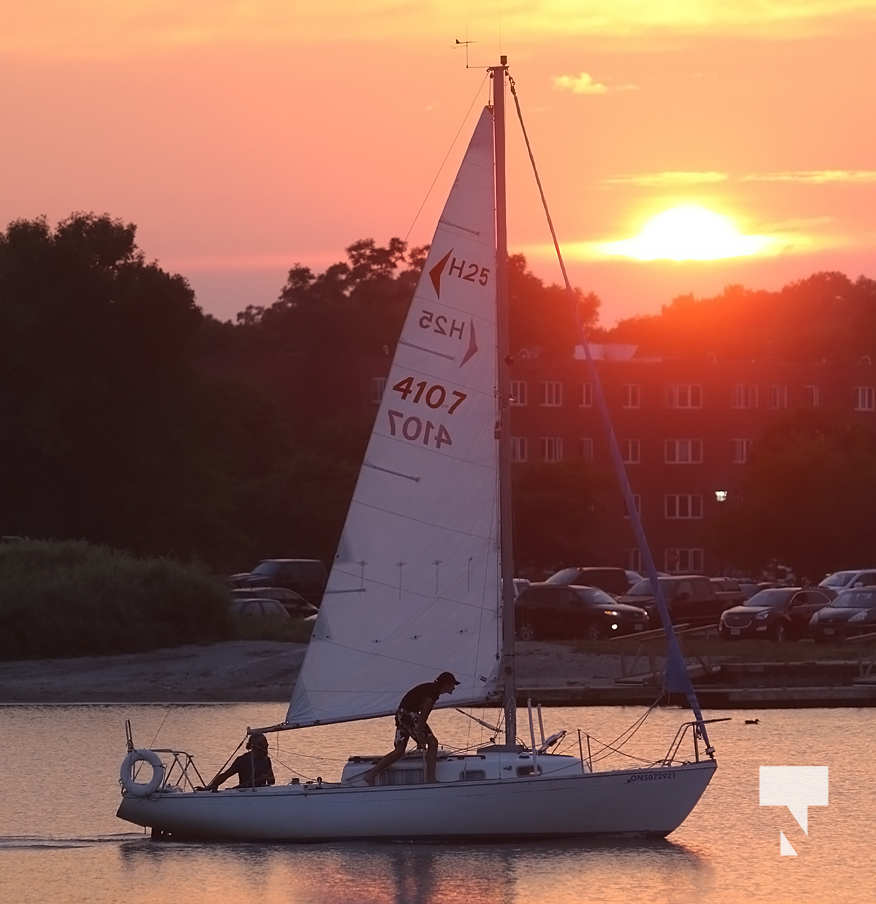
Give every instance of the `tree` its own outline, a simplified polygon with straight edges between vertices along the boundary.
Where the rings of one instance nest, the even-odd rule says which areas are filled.
[[[204,465],[216,436],[199,433],[202,412],[211,407],[207,392],[192,372],[192,354],[203,319],[187,281],[145,261],[135,242],[136,227],[108,217],[76,213],[51,230],[44,219],[13,222],[0,237],[0,409],[4,425],[4,442],[0,450],[0,493],[3,499],[4,532],[55,538],[83,538],[143,552],[193,554],[197,549],[199,535],[219,505],[213,471]]]
[[[541,578],[540,571],[577,563],[596,564],[614,561],[612,549],[617,547],[604,533],[602,515],[606,508],[603,487],[613,485],[613,481],[585,461],[550,464],[516,464],[513,471],[513,523],[515,564],[519,575],[530,569],[536,577]]]
[[[611,341],[637,343],[644,353],[681,357],[714,355],[723,360],[747,360],[767,357],[789,361],[838,360],[853,361],[863,354],[872,354],[876,332],[876,283],[861,276],[854,284],[842,273],[822,272],[791,283],[777,292],[753,291],[738,285],[728,286],[721,295],[706,299],[698,299],[691,295],[680,296],[664,307],[659,315],[632,318],[621,322],[608,334]]]
[[[730,501],[716,530],[716,540],[731,562],[755,574],[771,559],[790,565],[798,576],[815,577],[835,568],[855,566],[872,558],[872,513],[876,504],[876,436],[871,429],[803,411],[768,431],[755,447],[739,500]]]
[[[522,348],[537,348],[547,355],[568,356],[581,339],[581,328],[587,330],[596,324],[600,300],[593,292],[586,294],[577,288],[570,294],[565,288],[557,285],[547,286],[527,269],[526,260],[522,254],[509,255],[510,333],[511,350],[514,354]]]

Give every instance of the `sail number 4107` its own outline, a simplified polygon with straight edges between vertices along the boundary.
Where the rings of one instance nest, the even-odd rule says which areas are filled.
[[[443,408],[448,398],[448,391],[440,384],[430,384],[426,381],[414,381],[413,377],[406,377],[392,386],[393,390],[399,393],[405,402],[410,395],[413,403],[424,402],[429,408],[436,409]],[[453,399],[448,408],[448,414],[453,414],[456,410],[467,397],[465,393],[453,389],[449,394]]]
[[[390,433],[393,437],[400,436],[409,441],[414,442],[418,441],[427,446],[432,445],[439,450],[444,445],[452,445],[452,439],[450,433],[444,425],[434,423],[430,420],[414,416],[405,416],[402,412],[395,410],[388,410]]]

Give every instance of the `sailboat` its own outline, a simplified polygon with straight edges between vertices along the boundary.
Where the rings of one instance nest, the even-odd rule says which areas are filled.
[[[192,755],[177,750],[137,750],[128,731],[128,753],[122,765],[120,818],[152,829],[153,837],[298,841],[353,839],[489,839],[635,833],[664,836],[676,829],[694,808],[716,770],[716,760],[679,651],[669,633],[670,680],[687,693],[695,718],[683,724],[666,752],[644,768],[594,770],[584,757],[553,752],[558,735],[523,743],[518,739],[510,488],[509,379],[504,160],[506,57],[490,68],[494,101],[482,111],[439,221],[401,333],[313,633],[284,722],[246,731],[273,732],[392,715],[405,691],[448,670],[460,681],[450,701],[453,706],[503,705],[505,739],[468,752],[439,752],[435,783],[425,783],[422,756],[411,752],[383,772],[373,787],[355,779],[379,758],[352,755],[339,780],[204,792]],[[135,767],[143,760],[153,768],[150,782],[136,782]],[[692,739],[690,758],[679,759],[680,743]]]

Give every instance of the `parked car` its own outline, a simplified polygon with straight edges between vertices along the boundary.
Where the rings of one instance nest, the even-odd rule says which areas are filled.
[[[734,579],[723,577],[712,577],[710,580],[714,587],[717,596],[729,606],[735,606],[743,604],[748,597],[752,594],[746,594],[743,590],[739,582]]]
[[[250,572],[237,573],[229,576],[227,580],[231,588],[281,587],[295,591],[316,607],[320,605],[327,577],[325,567],[321,561],[316,559],[264,559]]]
[[[846,589],[861,586],[869,586],[876,585],[876,567],[866,569],[854,569],[837,571],[828,575],[819,583],[819,587],[828,588],[838,593]]]
[[[729,606],[718,597],[713,585],[708,577],[700,575],[673,575],[658,578],[668,607],[671,620],[675,624],[683,623],[695,627],[717,624],[722,611]],[[618,598],[619,602],[642,607],[647,611],[653,627],[660,627],[660,620],[654,595],[649,580],[645,579]]]
[[[719,634],[723,639],[763,637],[780,642],[789,639],[799,639],[808,635],[810,620],[814,613],[830,603],[830,597],[816,588],[804,589],[800,587],[777,587],[760,590],[743,604],[727,609],[722,613],[719,624]]]
[[[233,599],[265,599],[277,601],[283,606],[291,618],[302,619],[318,614],[318,609],[296,592],[286,588],[266,587],[242,588],[232,589],[231,594]]]
[[[525,640],[586,638],[591,640],[643,631],[648,628],[648,615],[642,608],[619,604],[611,595],[596,587],[551,584],[547,582],[532,583],[516,601],[516,629],[518,639]]]
[[[745,598],[748,599],[761,589],[756,581],[747,579],[743,579],[738,581],[739,586]]]
[[[283,605],[276,600],[261,598],[237,598],[232,600],[231,607],[231,613],[235,616],[274,619],[287,622],[291,618]]]
[[[575,566],[561,569],[549,577],[545,583],[556,585],[571,585],[596,587],[616,596],[626,593],[631,586],[625,569],[619,567],[603,566]]]
[[[840,592],[828,605],[814,613],[809,623],[810,634],[817,640],[824,641],[867,633],[876,632],[876,586],[865,586],[851,588]]]

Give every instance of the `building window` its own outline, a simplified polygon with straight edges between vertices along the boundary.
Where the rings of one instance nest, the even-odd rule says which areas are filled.
[[[703,548],[679,548],[671,547],[666,549],[664,554],[665,562],[664,566],[666,571],[672,573],[702,573],[704,553]]]
[[[804,406],[808,408],[819,408],[821,405],[820,386],[813,384],[803,385],[803,396]]]
[[[642,568],[641,552],[637,546],[633,548],[627,548],[625,556],[626,568],[640,573]]]
[[[691,519],[697,519],[702,518],[702,494],[666,494],[665,498],[665,517],[670,520]]]
[[[541,437],[541,444],[542,460],[548,463],[555,463],[563,460],[563,437]]]
[[[734,388],[733,407],[737,409],[749,409],[758,407],[759,398],[758,385],[754,384],[736,384]]]
[[[788,407],[788,387],[784,384],[773,384],[769,386],[768,395],[768,407],[771,409],[784,409]]]
[[[640,463],[640,439],[624,439],[622,445],[622,455],[624,464],[636,464]]]
[[[698,464],[703,462],[702,439],[668,439],[664,441],[665,463],[692,464]]]
[[[622,407],[626,409],[636,409],[640,408],[640,384],[624,384],[622,388],[623,390],[623,400]]]
[[[527,437],[523,436],[511,436],[511,462],[526,462],[528,459],[528,448]]]
[[[512,380],[510,384],[511,398],[511,406],[527,406],[527,385],[526,381],[520,380]]]
[[[855,411],[873,411],[876,406],[876,394],[874,394],[874,388],[869,386],[859,386],[855,388]]]
[[[672,384],[668,387],[667,396],[667,401],[668,407],[678,409],[698,409],[702,408],[702,387],[698,384]]]
[[[583,407],[588,408],[593,406],[593,388],[591,382],[586,382],[581,384],[580,385],[580,390],[579,407]]]
[[[752,440],[745,438],[737,438],[731,440],[732,448],[732,463],[737,464],[745,464],[749,461],[752,445]]]
[[[633,493],[633,497],[634,505],[637,513],[641,516],[641,495]],[[629,511],[625,500],[624,502],[624,516],[627,520],[630,516]]]
[[[578,442],[579,458],[583,460],[592,462],[594,459],[594,445],[592,437],[581,437]]]
[[[387,377],[372,377],[370,382],[369,397],[372,404],[378,405],[381,403],[387,381]]]
[[[541,405],[549,407],[560,407],[563,403],[563,384],[558,381],[542,381],[542,388],[543,392]]]

